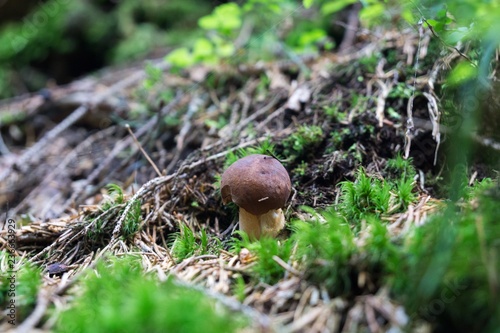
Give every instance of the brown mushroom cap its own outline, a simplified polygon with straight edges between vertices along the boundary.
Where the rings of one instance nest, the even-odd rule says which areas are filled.
[[[233,202],[250,213],[256,215],[261,215],[273,209],[278,209],[283,207],[291,194],[291,183],[290,178],[286,170],[278,160],[270,156],[257,154],[253,154],[245,157],[235,162],[223,173],[221,181],[221,191],[223,203]]]

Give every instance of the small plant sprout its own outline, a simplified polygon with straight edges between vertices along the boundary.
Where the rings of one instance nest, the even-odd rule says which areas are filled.
[[[282,209],[291,194],[291,183],[290,178],[286,170],[278,160],[270,156],[257,154],[253,154],[245,157],[235,162],[223,173],[221,181],[221,196],[224,204],[232,202],[239,206],[239,216],[240,230],[244,231],[252,239],[257,239],[265,235],[274,237],[285,227],[285,219]]]

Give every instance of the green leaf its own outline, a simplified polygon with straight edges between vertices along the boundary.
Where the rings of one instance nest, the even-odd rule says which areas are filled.
[[[212,15],[207,15],[209,16],[205,16],[199,19],[198,23],[200,27],[206,30],[214,30],[218,28],[219,23],[217,17],[216,17]]]
[[[477,75],[477,68],[473,66],[470,62],[464,61],[460,63],[452,70],[447,79],[447,83],[451,85],[458,85],[468,80],[475,78]]]
[[[193,64],[194,62],[194,58],[187,48],[178,48],[169,53],[165,58],[166,61],[172,65],[175,66],[183,68],[187,67]]]
[[[434,26],[438,25],[438,21],[433,19],[427,19],[426,22],[433,27],[436,27]]]
[[[222,24],[221,26],[225,29],[232,30],[240,28],[242,23],[241,20],[241,9],[237,4],[233,3],[229,3],[227,4],[221,5],[216,8],[215,13],[218,17]]]
[[[303,46],[308,46],[314,43],[319,41],[325,37],[326,37],[326,32],[322,29],[315,29],[308,31],[304,31],[301,35],[299,39],[299,45],[305,47]]]
[[[193,48],[193,55],[195,59],[203,60],[204,59],[213,55],[214,53],[214,48],[211,42],[205,38],[198,38],[195,42]]]
[[[361,20],[368,23],[376,21],[381,18],[384,14],[386,8],[383,4],[379,3],[378,3],[365,7],[361,10],[359,15]]]
[[[324,4],[321,8],[321,12],[324,16],[325,15],[333,14],[341,10],[349,5],[357,2],[357,0],[339,0],[337,1],[330,1]]]
[[[217,54],[221,57],[228,57],[232,56],[235,52],[235,49],[233,44],[227,42],[225,43],[221,43],[218,45],[217,46]]]
[[[220,5],[215,8],[212,14],[203,17],[198,20],[198,23],[200,27],[206,30],[216,30],[221,33],[227,34],[235,30],[240,28],[242,23],[241,18],[241,8],[237,4],[233,3],[228,3],[226,4]]]
[[[470,32],[470,29],[466,27],[459,27],[451,32],[446,36],[446,40],[448,43],[453,45],[459,43],[457,42],[463,41]]]
[[[303,5],[306,9],[311,7],[314,1],[315,0],[303,0]]]

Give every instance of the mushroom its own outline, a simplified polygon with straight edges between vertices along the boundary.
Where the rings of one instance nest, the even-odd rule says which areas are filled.
[[[282,209],[291,194],[291,183],[290,178],[286,170],[278,160],[270,156],[258,154],[253,154],[240,159],[234,163],[223,173],[221,181],[221,191],[223,203],[233,202],[239,206],[239,219],[240,229],[248,234],[251,239],[258,239],[264,235],[275,236],[285,227],[285,219]]]

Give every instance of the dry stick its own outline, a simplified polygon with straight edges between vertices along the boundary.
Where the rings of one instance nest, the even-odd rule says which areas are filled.
[[[274,255],[272,258],[275,262],[286,270],[294,275],[299,277],[303,276],[302,272],[301,272],[297,270],[291,266],[278,256]]]
[[[236,50],[245,46],[248,42],[249,41],[255,25],[254,20],[247,18],[243,21],[243,23],[238,36],[237,37],[234,41],[233,44]]]
[[[407,107],[407,128],[405,134],[405,148],[404,146],[405,151],[404,158],[408,160],[409,156],[414,127],[413,116],[413,104],[415,96],[416,87],[417,81],[417,74],[421,44],[422,37],[424,32],[423,29],[423,23],[421,19],[418,23],[419,39],[418,45],[416,53],[415,63],[414,70],[414,81],[413,85],[412,94],[409,99]]]
[[[60,176],[68,164],[72,161],[77,158],[77,155],[81,150],[86,149],[94,144],[95,141],[100,139],[104,136],[110,135],[116,128],[113,126],[109,128],[90,136],[82,142],[76,147],[64,158],[62,162],[58,164],[57,168],[52,171],[49,175],[44,178],[42,182],[25,197],[11,212],[12,216],[16,215],[28,202],[32,200],[34,195],[39,191],[43,189],[51,182],[53,181],[55,177]]]
[[[264,120],[259,123],[256,127],[257,132],[258,131],[262,129],[263,129],[264,126],[272,120],[277,117],[286,110],[286,104],[284,104],[284,105],[280,107],[272,113]]]
[[[132,143],[129,137],[119,142],[105,160],[100,164],[99,168],[96,169],[86,178],[87,184],[93,181],[99,175],[103,168],[110,164],[112,160],[118,153],[122,151]],[[136,139],[139,138],[150,131],[155,124],[155,118],[152,118],[137,131],[135,136],[132,136]]]
[[[376,318],[374,308],[366,302],[365,302],[363,308],[364,306],[364,310],[368,326],[371,332],[380,332],[381,330]]]
[[[306,331],[305,326],[313,322],[321,313],[324,309],[320,307],[316,307],[307,312],[301,317],[298,320],[291,323],[288,326],[287,330],[290,332],[299,332]]]
[[[71,203],[75,201],[77,197],[81,194],[87,185],[94,181],[98,177],[102,170],[110,164],[117,154],[124,150],[127,147],[131,145],[132,141],[130,137],[118,142],[114,147],[110,154],[106,158],[105,160],[101,162],[97,168],[85,179],[85,184],[80,187],[80,190],[74,191],[71,197],[63,204],[61,209],[65,209],[65,207],[68,207]],[[155,122],[155,118],[151,118],[146,124],[137,131],[136,137],[140,137],[146,133],[154,126]]]
[[[379,93],[377,100],[376,107],[376,119],[377,117],[379,127],[383,127],[385,116],[384,114],[386,102],[388,96],[391,90],[392,86],[392,84],[386,85],[382,80],[378,79],[377,78],[376,82],[380,88]]]
[[[250,123],[260,116],[266,113],[272,108],[276,105],[281,97],[279,94],[278,94],[273,97],[273,98],[270,103],[266,105],[262,108],[259,110],[255,112],[250,116],[245,119],[241,120],[240,124],[236,127],[236,132],[240,131],[244,128]]]
[[[375,80],[379,87],[380,88],[379,93],[377,100],[376,107],[376,118],[378,119],[379,127],[383,127],[384,118],[385,118],[384,112],[387,98],[392,88],[392,82],[387,85],[382,81],[382,78],[388,76],[384,72],[383,68],[386,63],[387,62],[385,58],[382,58],[377,65],[376,70],[376,75],[377,79]]]
[[[45,248],[30,259],[32,262],[39,257],[43,255],[53,249],[58,245],[65,241],[68,245],[74,241],[78,238],[84,235],[84,232],[88,232],[91,227],[101,219],[111,212],[110,210],[107,211],[105,211],[95,218],[92,222],[88,224],[83,228],[74,233],[68,241],[67,239],[72,232],[77,230],[73,228],[69,228],[50,245]]]
[[[347,19],[347,23],[345,27],[345,31],[344,36],[339,46],[339,53],[344,54],[353,47],[354,43],[355,43],[356,37],[360,23],[359,16],[359,12],[361,9],[361,3],[355,3],[349,11]]]
[[[74,230],[72,229],[67,229],[65,233],[64,233],[48,246],[34,256],[30,259],[33,263],[39,257],[43,255],[53,249],[58,245],[59,245],[66,239],[68,234],[69,234]],[[81,230],[74,235],[72,237],[69,242],[70,242],[76,238],[81,232]]]
[[[43,152],[45,147],[64,131],[86,114],[93,105],[97,105],[110,96],[134,84],[138,81],[146,77],[144,70],[142,70],[113,85],[103,92],[97,95],[96,98],[89,103],[81,106],[76,109],[60,123],[46,134],[46,135],[30,148],[21,156],[19,161],[15,164],[23,173],[27,172],[33,160]],[[0,175],[0,181],[2,181],[9,175],[13,168],[9,168]],[[166,63],[161,63],[155,67],[164,70],[170,66]]]
[[[125,127],[136,144],[139,149],[151,165],[159,177],[163,176],[162,175],[155,163],[152,160],[148,154],[146,153],[141,144],[137,139],[130,127],[129,124],[125,124]]]
[[[294,311],[293,316],[292,322],[296,322],[300,317],[300,316],[304,314],[306,307],[307,304],[313,302],[310,302],[311,297],[314,291],[318,294],[320,293],[319,292],[315,286],[308,286],[301,294],[299,301]]]
[[[248,110],[250,109],[251,103],[251,99],[244,93],[242,91],[239,95],[240,99],[243,103],[243,105],[241,113],[241,119],[245,119],[246,118],[248,114]]]
[[[205,99],[198,96],[194,97],[189,104],[188,109],[186,113],[183,118],[184,123],[177,137],[176,152],[174,156],[169,164],[166,169],[166,174],[170,171],[178,161],[183,150],[185,146],[184,142],[186,137],[190,130],[192,126],[191,120],[194,115],[201,107],[205,103]]]
[[[37,303],[35,309],[31,313],[16,330],[16,333],[28,333],[32,332],[34,327],[38,324],[45,314],[50,302],[49,295],[46,290],[42,288],[40,292],[38,293],[37,298]]]
[[[169,181],[178,174],[171,174],[173,175],[164,176],[155,178],[149,181],[141,187],[137,193],[130,199],[125,208],[113,231],[111,240],[107,247],[110,245],[115,243],[121,232],[121,227],[124,221],[133,205],[133,203],[137,200],[148,191],[154,189],[158,186],[163,184]]]
[[[73,203],[80,196],[87,186],[89,184],[93,182],[106,167],[110,164],[117,154],[124,150],[126,147],[130,146],[132,141],[130,137],[120,141],[114,146],[112,151],[107,155],[106,159],[99,164],[97,168],[93,170],[91,174],[85,179],[85,183],[77,190],[74,191],[69,199],[59,208],[59,212],[61,212]]]
[[[87,113],[90,108],[89,105],[81,105],[60,123],[46,134],[44,137],[31,147],[22,155],[17,163],[17,167],[24,173],[27,171],[32,161],[33,160],[40,155],[44,148],[48,143],[52,141],[64,131],[72,125]]]
[[[441,136],[439,123],[441,114],[438,108],[437,102],[433,95],[424,91],[423,94],[427,99],[428,103],[427,102],[429,117],[431,121],[433,129],[432,130],[432,137],[436,142],[436,146],[434,160],[434,165],[436,165],[437,161],[439,147],[441,142]]]

